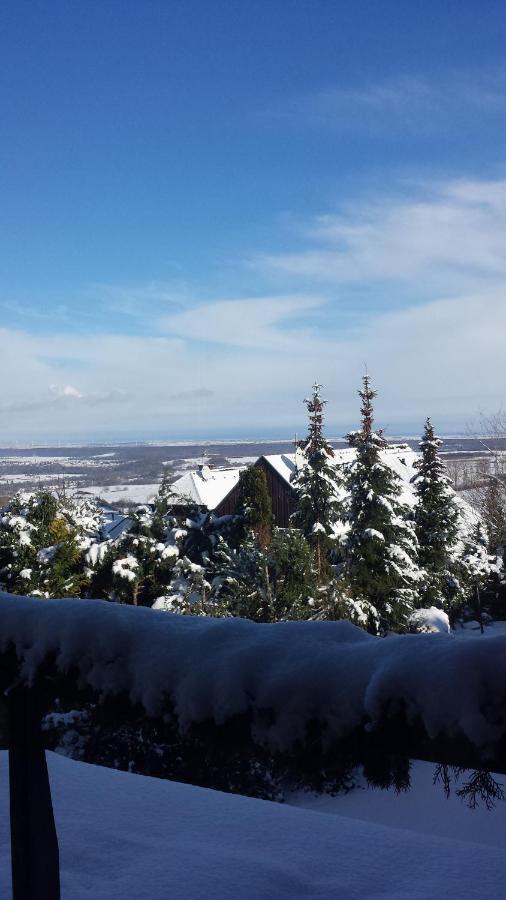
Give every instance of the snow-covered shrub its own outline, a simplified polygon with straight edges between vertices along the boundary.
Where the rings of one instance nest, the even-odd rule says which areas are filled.
[[[433,606],[426,609],[421,608],[410,614],[409,621],[409,630],[414,633],[450,633],[450,622],[447,613],[440,609]]]
[[[72,596],[86,596],[89,585],[88,556],[91,548],[98,542],[102,520],[99,508],[89,501],[76,500],[62,493],[40,491],[31,493],[19,492],[0,515],[0,581],[10,592],[50,597]]]

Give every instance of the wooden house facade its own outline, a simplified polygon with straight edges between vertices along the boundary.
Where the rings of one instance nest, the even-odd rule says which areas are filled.
[[[276,526],[284,528],[289,527],[291,514],[295,511],[295,503],[294,490],[290,482],[290,474],[295,468],[292,458],[287,456],[271,457],[262,456],[253,465],[262,468],[266,477],[267,486],[271,499],[272,505],[273,521]],[[236,484],[231,490],[215,508],[214,513],[218,516],[235,514],[239,501],[239,484]],[[279,462],[276,466],[274,461]]]

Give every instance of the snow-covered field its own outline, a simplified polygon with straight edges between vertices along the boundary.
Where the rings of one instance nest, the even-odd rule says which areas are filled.
[[[398,798],[387,792],[374,802],[357,791],[312,809],[287,806],[96,767],[48,754],[56,822],[59,836],[63,900],[215,900],[337,900],[368,900],[374,898],[405,900],[496,900],[503,896],[506,879],[505,812],[501,807],[489,814],[477,812],[473,829],[459,826],[459,816],[467,814],[451,805],[452,820],[442,812],[447,801],[436,792],[431,815],[435,828],[420,827],[416,811],[427,780],[421,767],[418,791]],[[0,757],[0,804],[5,813],[0,818],[0,896],[10,896],[10,884],[7,809],[7,761],[5,752]],[[401,811],[410,805],[409,816]]]
[[[25,468],[30,468],[44,466],[57,466],[61,468],[89,467],[93,468],[110,466],[116,464],[113,460],[115,453],[109,453],[86,457],[82,457],[33,455],[25,456],[0,456],[0,469],[10,467]]]
[[[101,498],[113,506],[127,502],[142,504],[150,502],[155,496],[159,488],[159,483],[150,483],[146,484],[123,484],[106,486],[94,485],[87,486],[83,489],[92,496],[96,496]]]

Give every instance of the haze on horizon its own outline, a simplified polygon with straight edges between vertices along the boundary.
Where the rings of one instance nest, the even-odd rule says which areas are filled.
[[[418,434],[428,413],[441,433],[462,433],[480,410],[491,413],[505,406],[506,254],[506,19],[502,4],[429,0],[424,3],[285,3],[190,0],[182,3],[54,3],[7,4],[2,8],[0,87],[3,111],[0,296],[1,322],[0,443],[288,437],[305,426],[303,400],[317,377],[328,400],[328,434],[340,435],[358,422],[357,388],[366,361],[378,391],[377,422],[391,434]]]

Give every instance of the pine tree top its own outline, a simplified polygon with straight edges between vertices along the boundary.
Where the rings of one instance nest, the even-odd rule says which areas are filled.
[[[372,389],[370,385],[370,376],[366,373],[362,378],[362,388],[358,392],[362,402],[361,406],[362,430],[365,437],[371,436],[373,429],[374,416],[373,413],[373,406],[372,402],[377,395],[377,392]]]
[[[382,430],[373,431],[374,417],[373,400],[377,396],[377,392],[371,388],[370,377],[367,373],[362,378],[362,388],[357,391],[361,399],[361,429],[349,432],[346,437],[351,446],[357,447],[357,452],[366,450],[367,448],[379,450],[387,445]]]
[[[322,385],[315,381],[311,397],[305,398],[304,402],[307,408],[309,421],[307,438],[301,441],[299,445],[307,459],[310,459],[320,455],[334,456],[334,450],[326,440],[323,433],[324,423],[324,406],[328,402],[321,397],[321,389]]]
[[[435,435],[434,429],[430,417],[427,417],[424,428],[424,433],[422,439],[419,443],[419,446],[422,451],[426,448],[432,447],[436,448],[440,447],[443,443],[442,439]]]

